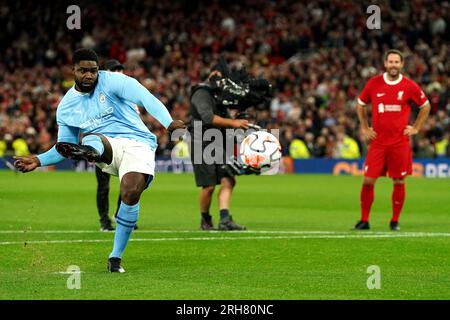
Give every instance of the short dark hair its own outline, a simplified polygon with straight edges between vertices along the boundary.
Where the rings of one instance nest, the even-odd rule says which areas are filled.
[[[91,49],[83,48],[79,49],[78,49],[73,53],[72,62],[74,65],[78,63],[83,60],[91,61],[95,61],[98,65],[98,57],[95,51]]]
[[[117,60],[116,59],[112,59],[107,61],[104,63],[104,69],[110,71],[124,70],[125,69],[123,65]]]
[[[389,55],[392,54],[396,54],[400,56],[400,59],[403,63],[404,58],[402,52],[396,49],[390,49],[385,53],[384,57],[384,61],[386,61]]]

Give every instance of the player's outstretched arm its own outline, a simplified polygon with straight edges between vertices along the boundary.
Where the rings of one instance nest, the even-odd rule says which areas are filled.
[[[56,164],[66,159],[56,151],[55,145],[51,149],[44,153],[38,155],[34,155],[21,157],[14,157],[15,160],[14,165],[18,170],[24,173],[32,171],[41,166],[46,166]],[[79,129],[59,124],[58,133],[58,142],[64,142],[77,143],[78,139]]]
[[[130,101],[140,106],[144,107],[146,111],[156,119],[167,129],[171,126],[175,128],[178,124],[174,122],[169,112],[162,102],[152,94],[142,85],[135,79],[121,74],[113,74],[108,75],[111,77],[109,84],[111,91],[119,98]]]
[[[122,99],[130,101],[140,106],[143,106],[147,112],[160,122],[163,126],[171,132],[177,129],[185,129],[186,126],[182,120],[174,120],[163,103],[152,94],[142,85],[135,79],[122,74],[113,73],[108,76],[111,77],[109,84],[110,89],[115,95]]]

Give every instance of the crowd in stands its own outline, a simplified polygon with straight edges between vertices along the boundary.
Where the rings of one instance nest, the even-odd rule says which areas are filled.
[[[450,5],[448,1],[419,0],[404,0],[378,1],[381,11],[381,30],[368,30],[366,9],[373,1],[328,0],[324,1],[287,1],[245,0],[238,3],[222,1],[77,1],[81,11],[81,29],[69,30],[66,26],[68,1],[56,1],[39,4],[31,1],[9,0],[0,3],[0,128],[0,156],[33,154],[45,151],[54,144],[57,132],[56,109],[64,93],[74,84],[71,74],[71,54],[78,47],[94,48],[101,58],[100,65],[109,58],[117,59],[127,67],[125,73],[137,79],[166,105],[174,118],[188,121],[190,88],[205,79],[211,66],[217,62],[222,52],[235,68],[245,66],[252,76],[266,78],[274,87],[273,97],[264,110],[250,110],[251,120],[264,128],[279,129],[283,153],[294,158],[358,158],[365,155],[367,142],[360,134],[355,105],[357,97],[368,78],[383,71],[383,52],[390,48],[397,48],[405,54],[405,74],[422,86],[432,105],[430,116],[420,133],[413,138],[414,157],[449,157],[450,107],[450,25]],[[144,114],[142,119],[158,137],[158,155],[169,155],[173,144],[167,133],[151,116]],[[415,119],[418,110],[414,105],[411,120]]]

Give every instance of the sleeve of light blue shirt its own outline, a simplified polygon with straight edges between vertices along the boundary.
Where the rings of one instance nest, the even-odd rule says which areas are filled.
[[[79,128],[72,127],[64,125],[59,124],[58,133],[58,137],[57,141],[60,142],[78,143],[79,132]],[[50,150],[37,156],[42,166],[47,166],[51,165],[56,164],[64,160],[65,158],[59,154],[56,149],[54,145]]]
[[[115,95],[119,98],[130,101],[145,108],[147,112],[155,118],[167,129],[173,120],[165,105],[159,100],[134,78],[116,73],[117,74],[111,73],[111,82],[107,84],[112,90]]]

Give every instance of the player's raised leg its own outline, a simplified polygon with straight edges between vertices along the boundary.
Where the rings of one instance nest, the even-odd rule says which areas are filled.
[[[112,149],[110,144],[106,137],[100,134],[90,134],[83,137],[81,144],[76,144],[65,142],[60,142],[56,143],[56,150],[63,156],[70,159],[77,160],[85,160],[89,162],[103,162],[109,164],[112,160]]]
[[[151,175],[135,172],[127,172],[122,178],[120,186],[120,191],[122,200],[116,220],[116,229],[113,249],[109,257],[108,264],[108,270],[111,272],[117,272],[121,273],[125,271],[121,266],[121,259],[130,237],[138,218],[139,212],[139,204],[140,196],[147,186],[149,181],[152,177]]]

